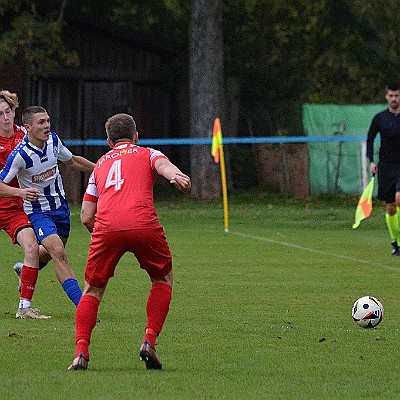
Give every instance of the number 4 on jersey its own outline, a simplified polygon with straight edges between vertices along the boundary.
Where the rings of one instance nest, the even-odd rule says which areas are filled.
[[[115,186],[114,189],[116,191],[120,190],[122,185],[124,181],[125,180],[121,178],[121,159],[114,161],[108,173],[106,182],[105,187],[108,188],[111,186]]]

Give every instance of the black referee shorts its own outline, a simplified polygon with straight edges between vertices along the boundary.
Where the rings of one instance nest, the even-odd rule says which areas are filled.
[[[378,192],[377,196],[379,200],[385,201],[387,203],[395,203],[395,193],[400,191],[400,163],[391,163],[379,162],[378,167]]]

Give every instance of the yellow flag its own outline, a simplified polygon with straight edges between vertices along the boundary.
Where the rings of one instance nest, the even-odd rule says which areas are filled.
[[[221,128],[220,119],[216,118],[214,122],[213,135],[212,143],[211,154],[214,158],[214,163],[219,163],[220,157],[220,149],[222,145],[222,132]]]
[[[361,221],[366,218],[369,217],[372,211],[372,197],[374,185],[374,181],[375,177],[373,175],[370,181],[361,196],[356,208],[355,217],[355,222],[351,228],[355,229],[359,226]]]
[[[215,163],[220,163],[221,179],[222,188],[224,211],[224,224],[225,232],[229,232],[228,221],[228,202],[227,187],[225,166],[223,145],[222,142],[222,132],[220,120],[218,117],[214,121],[213,136],[212,143],[211,154],[214,158]]]

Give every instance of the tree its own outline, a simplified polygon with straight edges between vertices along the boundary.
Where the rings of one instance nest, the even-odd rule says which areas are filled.
[[[387,80],[398,79],[400,44],[397,32],[393,27],[400,14],[397,0],[255,0],[118,0],[100,2],[96,0],[68,0],[67,10],[98,15],[135,32],[146,32],[146,37],[174,45],[184,57],[177,59],[170,80],[179,80],[187,71],[187,52],[189,56],[191,127],[190,135],[194,137],[210,137],[214,118],[220,116],[224,135],[231,134],[234,130],[225,115],[234,120],[225,108],[224,91],[224,71],[228,82],[233,82],[228,100],[240,98],[239,122],[243,136],[250,130],[256,135],[273,135],[280,129],[291,135],[298,135],[302,133],[301,106],[304,102],[364,103],[382,101],[382,89]],[[0,0],[0,64],[22,59],[29,65],[31,76],[43,74],[59,65],[78,63],[77,55],[66,49],[60,35],[62,24],[61,11],[67,0]],[[192,150],[191,157],[194,196],[210,198],[221,196],[218,166],[212,163],[208,146],[195,145]]]
[[[50,72],[62,65],[75,66],[79,64],[79,58],[77,53],[72,50],[68,50],[62,40],[61,35],[63,20],[63,14],[66,3],[66,0],[58,4],[59,7],[52,9],[47,8],[45,13],[39,12],[35,1],[27,1],[12,0],[8,1],[1,1],[0,6],[0,15],[2,18],[2,26],[0,42],[0,66],[7,65],[11,65],[18,60],[26,66],[27,73],[29,77],[34,79],[40,76],[45,76]]]
[[[215,118],[219,117],[223,120],[224,111],[223,106],[224,101],[223,96],[224,91],[223,64],[222,8],[222,0],[191,0],[192,7],[189,31],[189,61],[190,111],[191,137],[211,137]],[[191,174],[193,185],[193,195],[200,198],[209,199],[220,197],[221,193],[221,186],[218,166],[214,164],[210,153],[210,146],[204,145],[194,145],[191,150]]]

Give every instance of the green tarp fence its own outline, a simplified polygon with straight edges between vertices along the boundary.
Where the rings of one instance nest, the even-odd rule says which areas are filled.
[[[369,127],[373,117],[377,113],[387,108],[387,104],[355,105],[315,104],[303,104],[303,125],[306,135],[330,138],[344,136],[359,136],[361,140],[343,141],[333,141],[312,142],[308,143],[309,173],[310,190],[311,194],[315,194],[331,192],[338,192],[348,194],[358,194],[362,192],[366,177],[369,181],[368,163],[365,164],[365,152],[362,143],[366,140]],[[374,146],[376,161],[380,143],[379,135]],[[366,170],[363,171],[363,164]]]

